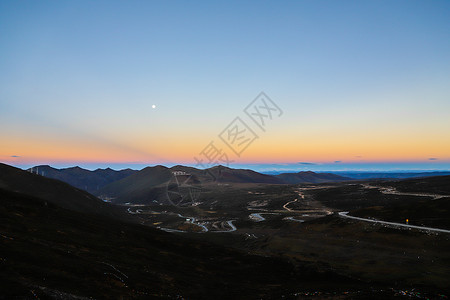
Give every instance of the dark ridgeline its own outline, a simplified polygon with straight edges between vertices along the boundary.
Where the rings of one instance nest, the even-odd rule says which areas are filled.
[[[286,173],[274,176],[260,173],[247,169],[235,169],[223,166],[216,166],[205,170],[179,165],[169,168],[160,165],[152,167],[147,167],[139,171],[128,169],[117,171],[108,168],[91,171],[77,167],[58,169],[45,165],[29,168],[28,171],[47,177],[63,181],[73,186],[87,191],[104,199],[110,199],[115,203],[123,203],[148,204],[148,201],[164,202],[167,197],[167,185],[173,177],[173,172],[182,172],[190,177],[189,181],[204,185],[220,183],[235,184],[255,183],[268,184],[289,184],[335,182],[350,180],[349,178],[332,174],[308,172]]]
[[[75,187],[92,193],[110,183],[129,176],[137,172],[136,170],[128,169],[117,171],[110,168],[103,169],[99,169],[92,171],[81,168],[77,166],[68,168],[57,169],[47,165],[40,165],[26,170],[47,177],[63,181]]]

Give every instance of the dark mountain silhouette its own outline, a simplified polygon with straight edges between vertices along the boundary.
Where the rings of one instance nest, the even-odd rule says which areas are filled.
[[[82,189],[91,193],[110,183],[124,178],[137,172],[136,170],[128,169],[117,171],[110,168],[102,169],[98,169],[94,171],[87,170],[79,167],[78,166],[69,168],[57,169],[47,165],[40,165],[29,169],[28,170],[43,176],[63,181],[75,187]]]
[[[116,208],[103,202],[99,199],[85,191],[76,188],[64,182],[35,174],[4,164],[0,163],[0,188],[11,191],[40,198],[47,202],[55,204],[63,208],[85,213],[97,214],[116,218],[129,219],[127,215],[123,213]]]
[[[291,184],[308,183],[316,183],[333,182],[337,182],[349,180],[353,179],[346,177],[337,175],[330,173],[317,173],[310,171],[305,172],[291,173],[284,173],[273,176],[279,179],[285,183]]]
[[[277,184],[281,184],[286,183],[281,180],[273,176],[268,175],[259,173],[252,170],[246,169],[234,169],[222,166],[215,166],[207,170],[208,174],[212,175],[217,182],[232,183],[258,183]]]

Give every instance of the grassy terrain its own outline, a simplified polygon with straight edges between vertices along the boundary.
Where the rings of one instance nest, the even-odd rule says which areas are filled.
[[[334,299],[395,299],[403,295],[434,299],[450,293],[450,235],[426,233],[422,231],[390,228],[376,224],[345,219],[331,213],[345,210],[354,215],[401,222],[408,216],[412,224],[448,228],[449,198],[439,198],[419,194],[445,193],[446,179],[429,179],[430,190],[423,178],[409,190],[403,181],[338,183],[313,185],[284,185],[253,183],[228,184],[213,182],[203,185],[195,206],[179,206],[154,204],[143,206],[126,205],[107,208],[146,226],[119,221],[107,215],[101,216],[91,206],[91,200],[95,208],[107,205],[92,196],[59,182],[31,174],[15,174],[18,178],[13,182],[14,188],[38,192],[39,197],[0,188],[0,299],[52,299],[147,299],[151,298],[188,299]],[[88,208],[86,213],[72,211],[59,205],[77,205],[78,201]],[[181,230],[186,232],[171,234],[150,227]],[[229,220],[237,227],[236,231],[218,233],[230,229]],[[396,193],[401,189],[411,193],[407,195]],[[68,199],[63,195],[60,189],[68,192]],[[52,193],[52,186],[56,186],[56,196]],[[205,233],[200,224],[210,229]],[[4,175],[3,185],[9,183]],[[256,213],[264,219],[252,217]]]
[[[370,284],[399,289],[414,289],[432,293],[449,293],[450,279],[450,235],[425,233],[414,230],[388,228],[380,225],[343,219],[334,214],[326,217],[310,220],[303,223],[289,222],[281,218],[266,216],[266,221],[256,222],[243,218],[234,223],[239,229],[235,234],[221,235],[192,235],[192,238],[205,239],[220,244],[232,245],[237,248],[265,255],[278,255],[291,260],[293,264],[303,265],[307,262],[323,272],[328,271],[359,279]],[[403,216],[408,215],[415,222],[446,228],[448,221],[448,198],[433,200],[429,197],[384,194],[375,188],[366,188],[359,184],[346,184],[320,185],[314,188],[310,186],[302,190],[306,196],[304,201],[295,202],[289,206],[297,210],[298,218],[301,218],[302,205],[318,202],[336,211],[350,210],[352,215],[371,216],[368,212],[376,211],[378,219],[404,222]],[[258,199],[276,199],[280,190],[273,188],[264,190],[265,194]],[[293,194],[289,194],[286,186],[286,198],[281,198],[279,203],[266,206],[278,211],[282,202],[292,199]],[[247,199],[249,190],[244,190],[242,197]],[[295,192],[297,188],[291,185],[291,191]]]
[[[300,286],[309,286],[325,289],[329,285],[323,284],[332,280],[347,288],[365,286],[357,281],[332,273],[322,273],[312,269],[299,270],[288,260],[271,256],[250,255],[240,251],[158,231],[148,227],[118,222],[111,219],[95,217],[63,209],[37,198],[0,189],[0,266],[0,298],[11,299],[15,297],[22,299],[37,297],[44,299],[54,294],[64,295],[60,299],[69,299],[73,296],[115,299],[160,298],[178,299],[182,297],[190,299],[233,299],[280,298],[282,294],[288,295]]]
[[[335,216],[331,216],[305,223],[300,225],[291,223],[288,228],[283,228],[271,236],[265,244],[265,251],[272,252],[279,252],[303,261],[309,261],[327,266],[337,272],[372,282],[382,282],[386,284],[414,287],[437,287],[443,289],[448,288],[450,282],[448,276],[450,261],[450,254],[447,250],[450,246],[450,237],[446,235],[428,235],[421,233],[385,228],[379,225],[365,224],[343,220]]]
[[[400,191],[408,192],[431,193],[445,195],[450,195],[450,176],[437,176],[433,177],[417,178],[414,179],[402,180],[383,182],[379,182],[380,185],[385,186],[390,186],[394,187]]]
[[[369,207],[376,206],[391,206],[397,204],[401,204],[406,202],[411,203],[419,201],[421,197],[414,197],[399,195],[384,194],[375,188],[366,189],[362,184],[336,184],[328,188],[322,188],[308,192],[309,197],[311,197],[315,200],[320,202],[326,206],[334,209],[347,211]]]
[[[450,219],[449,215],[450,209],[450,197],[447,198],[444,198],[433,200],[426,199],[411,203],[396,204],[391,206],[384,206],[370,207],[352,212],[352,215],[363,217],[370,217],[378,219],[401,223],[405,223],[408,218],[408,224],[412,225],[432,227],[435,228],[450,229]]]

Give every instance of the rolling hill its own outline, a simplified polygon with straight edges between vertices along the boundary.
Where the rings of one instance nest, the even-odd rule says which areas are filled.
[[[330,173],[317,173],[310,171],[304,171],[306,172],[290,173],[284,173],[274,176],[282,181],[282,182],[290,184],[309,183],[338,182],[352,180],[351,178],[337,175]]]
[[[379,182],[380,185],[386,186],[390,186],[394,187],[400,191],[405,192],[424,192],[440,194],[445,195],[450,195],[450,174],[445,176],[437,176],[429,177],[415,178],[403,180],[397,180],[393,181]]]
[[[231,183],[255,183],[278,184],[282,184],[286,182],[277,178],[273,176],[268,175],[259,173],[252,170],[246,169],[234,169],[223,166],[216,166],[211,168],[207,169],[208,174],[212,175],[216,182]]]
[[[261,174],[251,170],[237,169],[233,169],[222,166],[218,166],[204,170],[183,166],[176,166],[169,168],[162,166],[156,166],[154,167],[148,167],[130,176],[107,185],[101,189],[93,193],[97,196],[110,199],[115,203],[124,203],[128,202],[136,204],[148,204],[152,202],[165,203],[167,199],[167,189],[169,184],[173,184],[177,181],[184,181],[188,180],[191,184],[205,185],[221,183],[256,183],[283,184],[284,182],[277,178],[269,175]],[[176,183],[181,185],[181,182]]]
[[[155,200],[159,201],[165,197],[166,187],[167,182],[171,179],[172,175],[171,171],[167,167],[161,166],[157,166],[153,167],[147,167],[130,176],[107,185],[101,189],[93,193],[102,198],[108,198],[115,203],[123,203],[128,202],[138,204],[147,203]]]
[[[6,190],[36,197],[64,208],[75,211],[85,213],[95,214],[123,219],[130,219],[128,216],[116,208],[104,202],[87,192],[76,188],[64,182],[35,174],[4,164],[0,164],[0,188]]]

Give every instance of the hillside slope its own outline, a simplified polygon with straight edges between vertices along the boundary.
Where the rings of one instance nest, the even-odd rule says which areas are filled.
[[[379,186],[380,185],[393,187],[400,191],[405,192],[415,192],[419,193],[424,192],[440,194],[445,195],[450,195],[450,176],[448,175],[446,176],[440,176],[426,177],[410,179],[390,181],[383,182],[379,182]]]
[[[38,175],[4,164],[0,164],[0,188],[7,190],[24,194],[40,198],[44,200],[64,208],[85,213],[97,214],[122,219],[130,219],[128,216],[113,206],[103,202],[99,199],[85,191],[76,188],[64,182],[57,180],[48,178]]]
[[[194,184],[198,186],[221,183],[256,183],[283,184],[283,181],[275,177],[269,175],[261,174],[251,170],[237,169],[233,169],[222,166],[218,166],[204,170],[179,165],[169,168],[162,166],[148,167],[130,176],[107,185],[101,189],[93,193],[102,198],[112,199],[113,203],[124,203],[128,202],[138,204],[147,204],[156,202],[161,203],[166,203],[168,186],[170,188],[174,185],[180,185],[184,183]]]
[[[94,217],[64,209],[35,197],[0,189],[0,266],[0,298],[9,299],[111,299],[249,299],[271,298],[278,299],[297,290],[299,285],[327,288],[329,282],[353,287],[356,281],[329,273],[320,273],[309,267],[298,271],[287,261],[277,258],[256,256],[203,242],[196,241],[143,226],[119,222],[109,218]]]
[[[154,200],[160,201],[165,198],[166,189],[166,185],[172,177],[172,173],[167,167],[161,166],[157,166],[153,167],[147,167],[121,180],[119,180],[107,185],[98,191],[94,192],[94,194],[103,198],[108,197],[115,203],[123,203],[127,202],[136,203],[148,203]]]

